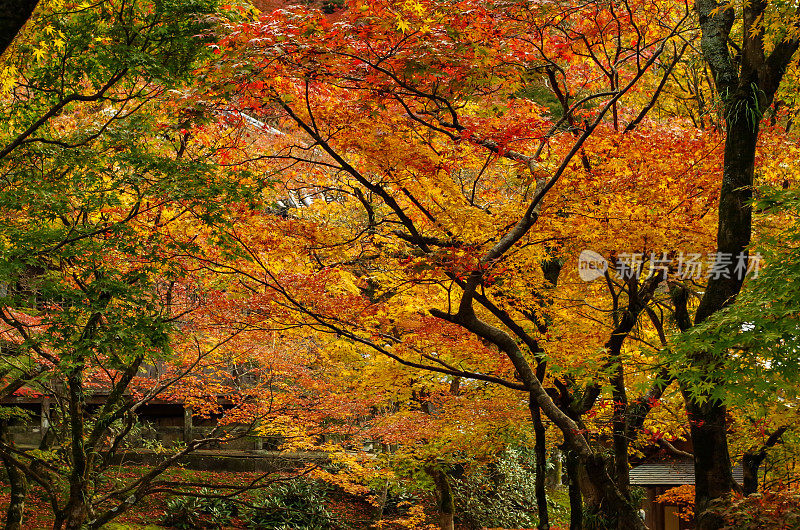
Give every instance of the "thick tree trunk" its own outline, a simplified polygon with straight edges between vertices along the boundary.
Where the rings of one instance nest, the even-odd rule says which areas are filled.
[[[619,487],[609,472],[610,462],[606,457],[585,447],[580,447],[567,441],[565,445],[567,452],[567,465],[570,483],[571,530],[582,527],[582,497],[588,503],[587,511],[593,512],[611,528],[618,528],[622,530],[646,530],[636,508],[631,505],[626,495]],[[572,420],[578,429],[580,423],[573,416]],[[531,403],[530,410],[534,416],[535,405]]]
[[[627,499],[629,496],[628,430],[628,400],[625,387],[624,368],[622,362],[618,362],[615,372],[611,378],[613,402],[612,437],[614,460],[614,478],[617,486]]]
[[[629,500],[618,487],[612,479],[608,472],[609,461],[599,454],[589,458],[582,458],[581,462],[587,480],[596,491],[595,512],[603,522],[603,528],[622,530],[647,530],[638,512],[638,509],[630,504]]]
[[[751,206],[756,144],[759,128],[756,108],[760,105],[753,95],[744,92],[734,103],[729,103],[722,183],[720,193],[719,216],[717,240],[717,251],[728,256],[733,261],[726,267],[719,267],[720,274],[711,276],[695,316],[695,324],[699,324],[717,311],[733,302],[743,283],[743,276],[736,270],[737,258],[740,254],[746,255],[751,238],[752,212]],[[750,87],[741,90],[755,90]]]
[[[725,525],[724,520],[713,511],[707,510],[715,499],[719,499],[739,488],[733,477],[727,440],[726,417],[726,407],[716,402],[707,402],[701,406],[687,399],[687,406],[690,417],[690,431],[692,435],[695,470],[695,496],[696,530],[718,529]]]
[[[440,530],[454,530],[454,514],[455,510],[453,493],[445,472],[438,467],[432,465],[427,471],[432,478],[436,487],[437,501],[439,512]]]
[[[30,17],[39,1],[37,0],[0,0],[0,56],[11,43]]]
[[[440,515],[440,530],[454,530],[454,513],[448,513],[442,512]]]
[[[13,462],[5,452],[0,457],[1,458],[8,477],[10,488],[10,497],[6,515],[5,530],[21,530],[24,515],[25,503],[28,487],[27,479],[25,475]],[[0,425],[0,439],[7,444],[9,443],[7,430],[7,425],[4,423]]]
[[[696,325],[733,301],[741,288],[743,277],[735,268],[737,256],[745,254],[750,241],[752,217],[751,206],[755,153],[758,131],[758,118],[751,114],[759,104],[754,95],[745,92],[733,103],[729,103],[729,111],[724,159],[724,168],[719,207],[718,252],[733,258],[726,275],[711,277],[695,317]],[[719,499],[740,488],[733,478],[727,440],[726,405],[717,400],[696,401],[684,391],[694,451],[695,475],[695,512],[697,516],[696,530],[716,530],[725,524],[719,516],[706,511],[715,499]],[[717,368],[713,356],[701,351],[693,358],[693,364],[707,373],[708,380],[717,386],[726,384],[716,374]]]
[[[547,457],[545,433],[545,427],[541,417],[541,413],[539,407],[533,402],[531,408],[535,437],[535,490],[538,518],[537,530],[550,530],[546,491],[545,486]]]
[[[744,495],[749,495],[757,492],[758,486],[758,472],[763,458],[761,458],[757,455],[745,454],[742,461],[743,473],[743,480],[742,489]]]
[[[67,385],[69,393],[69,400],[68,404],[70,428],[72,467],[70,475],[69,498],[63,511],[64,515],[64,529],[69,530],[80,530],[88,518],[89,510],[87,503],[89,498],[88,485],[88,472],[89,468],[85,443],[85,396],[83,382],[83,364],[79,363],[67,377]]]
[[[565,448],[566,458],[566,470],[569,483],[568,485],[570,512],[570,530],[582,530],[583,524],[583,506],[579,475],[580,474],[578,457],[572,449]]]
[[[4,456],[3,461],[8,476],[10,487],[10,497],[6,517],[5,530],[20,530],[24,528],[22,524],[23,520],[28,484],[25,474],[23,473]]]
[[[64,525],[65,530],[81,530],[88,519],[88,512],[86,504],[82,499],[71,499],[67,509],[66,518]]]
[[[782,426],[771,433],[766,442],[762,447],[751,450],[744,454],[742,459],[743,475],[743,482],[742,487],[744,495],[749,495],[757,492],[758,486],[758,473],[760,467],[767,456],[767,450],[782,441],[782,437],[788,428],[787,426]]]

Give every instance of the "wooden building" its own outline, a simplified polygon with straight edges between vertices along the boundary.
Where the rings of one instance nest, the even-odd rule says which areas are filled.
[[[643,504],[646,526],[652,530],[690,530],[694,528],[693,522],[683,520],[677,516],[679,506],[656,502],[656,498],[672,488],[684,485],[694,485],[695,480],[693,459],[688,458],[671,458],[643,463],[630,470],[630,484],[646,489],[646,494]],[[743,479],[743,469],[737,465],[733,470],[733,476],[740,484]]]

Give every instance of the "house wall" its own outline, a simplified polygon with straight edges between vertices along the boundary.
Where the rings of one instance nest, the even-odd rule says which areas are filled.
[[[645,511],[645,523],[649,530],[692,530],[694,526],[691,522],[684,521],[677,516],[679,508],[674,505],[667,505],[656,502],[656,498],[665,492],[671,487],[655,486],[645,487],[646,494],[641,506]]]
[[[680,530],[680,520],[677,515],[678,508],[675,506],[668,506],[663,506],[664,516],[664,530]]]
[[[651,530],[664,530],[664,507],[660,503],[654,502],[656,498],[663,493],[664,488],[654,487],[645,487],[646,495],[643,501],[642,507],[645,511],[645,525]]]
[[[180,443],[210,435],[216,423],[216,418],[205,419],[193,418],[190,411],[186,411],[181,403],[148,404],[140,408],[138,414],[143,423],[142,431],[132,434],[131,440],[140,437],[142,447],[146,447],[148,441],[156,441],[167,447]],[[47,416],[42,414],[43,408],[42,398],[13,398],[0,405],[14,406],[27,410],[30,414],[30,420],[22,424],[9,426],[9,437],[14,444],[24,447],[34,447],[40,445],[42,433],[48,426]],[[275,439],[264,439],[259,437],[247,436],[216,445],[213,449],[230,450],[251,450],[276,449]],[[99,403],[90,403],[88,407],[97,407]]]

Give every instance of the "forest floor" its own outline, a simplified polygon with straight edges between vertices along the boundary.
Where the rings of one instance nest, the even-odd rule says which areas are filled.
[[[251,528],[246,519],[235,514],[225,517],[226,521],[219,525],[220,516],[205,515],[203,521],[209,524],[198,525],[190,523],[179,515],[177,520],[184,523],[173,526],[165,523],[165,515],[170,512],[169,501],[176,498],[175,494],[164,492],[145,497],[130,510],[105,527],[106,530],[173,530],[206,529],[227,530]],[[338,521],[342,523],[341,527],[353,530],[367,529],[392,530],[430,528],[434,526],[422,522],[418,512],[416,517],[409,517],[408,513],[401,513],[391,502],[387,504],[383,520],[377,525],[373,519],[375,508],[363,497],[350,494],[336,487],[329,487],[324,498],[325,509]],[[244,486],[264,476],[264,472],[234,472],[200,471],[176,467],[165,472],[159,480],[177,483],[212,484],[228,486]],[[26,518],[24,524],[25,530],[51,529],[53,521],[52,510],[38,485],[32,485],[26,501]],[[115,469],[116,479],[128,483],[148,471],[148,466],[124,466]],[[0,518],[4,518],[4,514],[10,495],[9,487],[5,481],[5,477],[0,476]],[[263,493],[253,490],[237,496],[240,501],[256,504]],[[429,499],[421,504],[432,506],[433,500]],[[427,514],[429,522],[435,520],[434,514]],[[217,490],[213,493],[221,493],[225,490]],[[457,530],[466,530],[456,525]]]
[[[176,528],[162,525],[169,499],[176,497],[168,493],[158,493],[146,497],[130,510],[105,527],[109,530],[156,530]],[[363,498],[332,488],[324,502],[328,510],[340,520],[348,523],[354,528],[369,528],[374,508]],[[173,468],[163,474],[161,480],[225,485],[230,486],[243,486],[264,475],[262,472],[224,472],[200,471],[177,468]],[[26,503],[26,517],[24,525],[25,530],[52,529],[53,516],[50,505],[41,494],[42,489],[32,484]],[[133,479],[147,471],[147,467],[124,467],[117,470],[119,479]],[[0,477],[0,509],[3,517],[11,494],[4,477]],[[233,517],[228,524],[215,528],[228,529],[248,528],[245,521]],[[258,497],[258,490],[241,494],[238,498],[245,501],[251,501]],[[399,527],[391,523],[381,527],[390,530]]]

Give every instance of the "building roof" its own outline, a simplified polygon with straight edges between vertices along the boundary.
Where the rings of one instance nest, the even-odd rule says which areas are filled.
[[[646,486],[677,486],[695,483],[694,466],[692,459],[676,459],[650,463],[646,463],[635,467],[630,470],[630,483],[633,485]],[[735,466],[732,470],[734,479],[741,484],[743,481],[743,471],[741,466]]]

